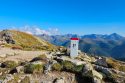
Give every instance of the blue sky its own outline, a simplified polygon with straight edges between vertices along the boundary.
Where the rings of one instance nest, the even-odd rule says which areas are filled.
[[[89,34],[93,33],[100,34],[108,34],[113,33],[115,32],[125,36],[125,0],[0,0],[0,29],[5,29],[9,27],[15,26],[16,27],[22,27],[26,25],[33,26],[37,26],[41,28],[46,30],[49,28],[55,28],[59,29],[60,33],[64,34],[68,33],[83,34]]]

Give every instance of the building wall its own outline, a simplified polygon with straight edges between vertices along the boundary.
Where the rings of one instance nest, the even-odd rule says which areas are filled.
[[[78,55],[78,45],[79,41],[77,40],[71,40],[70,51],[70,56],[73,57],[79,56]]]

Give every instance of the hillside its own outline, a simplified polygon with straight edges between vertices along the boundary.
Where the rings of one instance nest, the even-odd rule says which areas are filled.
[[[80,38],[79,49],[83,52],[85,52],[89,54],[103,56],[107,56],[111,57],[110,56],[118,59],[120,55],[120,59],[121,58],[125,57],[124,52],[125,46],[124,48],[123,44],[125,40],[125,38],[115,33],[112,34],[108,35],[93,34],[80,36],[77,36]],[[53,44],[60,46],[62,46],[69,47],[70,43],[70,38],[74,36],[76,36],[78,35],[67,34],[69,35],[57,35],[53,36],[41,35],[37,36],[41,38],[42,38]]]
[[[57,48],[53,45],[47,42],[42,39],[40,39],[34,36],[33,35],[18,31],[12,30],[3,30],[5,31],[1,31],[0,34],[0,39],[3,43],[4,42],[5,45],[4,46],[13,48],[17,49],[16,48],[18,49],[29,50],[53,50]]]

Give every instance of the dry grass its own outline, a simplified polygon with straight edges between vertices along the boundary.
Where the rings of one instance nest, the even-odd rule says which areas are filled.
[[[106,60],[109,67],[112,68],[113,68],[117,70],[125,72],[125,65],[124,65],[121,63],[111,58],[107,58]]]
[[[12,30],[8,30],[6,31],[1,32],[4,33],[8,33],[6,32],[10,33],[12,38],[15,42],[15,44],[9,44],[9,48],[10,47],[14,47],[12,48],[16,47],[20,47],[22,49],[23,47],[23,50],[55,50],[56,48],[57,47],[45,41],[34,36],[33,35],[18,31]],[[4,45],[7,46],[8,46],[8,45]]]

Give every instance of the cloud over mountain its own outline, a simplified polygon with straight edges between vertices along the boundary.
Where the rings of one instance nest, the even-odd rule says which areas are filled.
[[[43,34],[50,35],[55,35],[59,34],[59,30],[56,28],[50,28],[47,30],[41,29],[41,28],[37,26],[33,26],[25,25],[27,26],[19,27],[12,27],[11,29],[22,31],[30,34],[37,35]]]

